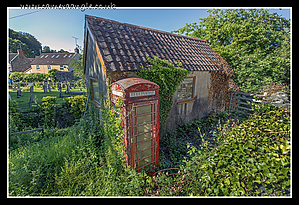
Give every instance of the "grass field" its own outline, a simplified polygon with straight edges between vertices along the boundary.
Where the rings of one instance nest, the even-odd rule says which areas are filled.
[[[57,98],[57,103],[62,103],[62,102],[64,98],[59,98],[59,94],[60,92],[56,89],[52,89],[51,92],[45,93],[44,92],[42,88],[34,88],[34,92],[32,93],[29,92],[31,91],[22,91],[22,96],[19,98],[17,98],[17,91],[13,91],[12,89],[9,89],[9,93],[12,99],[19,103],[20,107],[27,106],[24,104],[29,103],[29,102],[31,94],[35,95],[34,96],[33,98],[33,102],[37,102],[38,103],[42,102],[42,98],[48,96],[56,96]],[[82,89],[82,91],[80,91],[80,88],[70,89],[71,92],[86,92],[86,89]],[[72,94],[65,94],[66,88],[63,88],[62,91],[63,96],[76,96]],[[27,105],[28,107],[28,104]]]

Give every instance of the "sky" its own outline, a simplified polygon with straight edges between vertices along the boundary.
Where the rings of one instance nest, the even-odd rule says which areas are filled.
[[[161,8],[157,9],[147,8],[133,8],[135,9],[119,8],[116,5],[115,9],[86,9],[85,11],[81,11],[81,9],[32,9],[8,8],[8,28],[18,31],[26,32],[31,34],[44,46],[48,46],[52,49],[57,50],[63,49],[70,52],[74,52],[75,44],[75,40],[73,37],[79,38],[77,43],[83,48],[84,29],[84,22],[85,14],[109,19],[124,23],[127,23],[150,28],[169,32],[184,27],[188,23],[199,22],[199,18],[205,18],[210,14],[206,11],[213,8],[182,8],[178,9],[170,8]],[[266,8],[272,13],[276,12],[286,18],[291,20],[291,13],[290,8]]]

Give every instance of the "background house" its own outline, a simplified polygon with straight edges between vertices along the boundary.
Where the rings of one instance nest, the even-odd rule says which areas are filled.
[[[28,58],[24,56],[23,52],[20,48],[19,50],[18,48],[17,53],[9,53],[8,71],[11,72],[23,72],[30,68],[31,67],[30,63],[34,60],[32,58]]]
[[[43,73],[47,74],[50,69],[55,69],[61,71],[73,71],[73,68],[69,66],[72,59],[76,59],[79,60],[80,58],[79,54],[79,50],[76,48],[74,53],[43,53],[38,57],[34,59],[35,60],[31,62],[31,68],[26,71],[26,73],[32,72],[35,73]]]
[[[148,64],[146,58],[146,54],[152,58],[156,56],[163,60],[167,60],[177,66],[179,60],[182,64],[181,67],[191,71],[186,79],[181,84],[173,97],[173,102],[172,109],[168,118],[168,126],[173,128],[181,119],[185,122],[189,122],[196,118],[200,118],[205,116],[214,109],[223,110],[225,106],[225,99],[227,98],[231,80],[230,77],[233,71],[229,66],[208,44],[205,40],[179,35],[157,30],[114,21],[102,18],[86,15],[85,20],[84,59],[83,64],[87,87],[92,87],[92,100],[97,106],[101,106],[99,93],[103,93],[104,98],[108,97],[107,90],[108,84],[123,78],[134,77],[138,77],[134,71],[144,69]],[[216,103],[220,104],[217,109]],[[218,78],[226,80],[219,81]],[[214,98],[219,100],[213,101]]]

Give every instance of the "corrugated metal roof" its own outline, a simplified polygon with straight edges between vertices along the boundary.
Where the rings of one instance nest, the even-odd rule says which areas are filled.
[[[140,70],[149,65],[145,57],[148,55],[152,58],[156,56],[163,60],[167,60],[177,66],[178,66],[177,61],[182,63],[182,67],[190,71],[214,71],[222,69],[222,64],[224,61],[208,44],[205,40],[190,37],[157,30],[118,22],[107,19],[86,15],[85,17],[87,25],[100,49],[107,71],[123,71]]]

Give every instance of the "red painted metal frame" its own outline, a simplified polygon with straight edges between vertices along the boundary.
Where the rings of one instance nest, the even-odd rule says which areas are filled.
[[[158,137],[159,133],[158,132],[159,128],[158,113],[159,115],[158,100],[153,100],[155,101],[142,102],[134,104],[132,109],[133,111],[131,114],[131,119],[136,120],[136,123],[132,122],[133,128],[131,131],[130,135],[133,136],[133,149],[131,150],[132,158],[132,162],[131,162],[136,170],[138,171],[143,168],[152,164],[153,164],[152,167],[153,171],[158,165],[159,155],[159,141]],[[151,105],[151,110],[156,110],[151,112],[138,115],[137,114],[137,110],[133,108],[136,108],[141,106],[145,106],[146,105]],[[141,116],[147,115],[151,114],[151,121],[145,122],[146,123],[137,124],[137,118]],[[139,133],[138,132],[138,126],[144,125],[147,124],[151,124],[152,127],[151,127],[150,131]],[[150,132],[151,132],[151,138],[140,142],[138,142],[138,135],[141,135]],[[138,144],[141,144],[148,141],[152,141],[151,146],[141,150],[138,150]],[[138,153],[139,153],[148,149],[152,149],[151,154],[139,159],[138,158]],[[152,158],[151,162],[142,166],[139,166],[139,161],[149,157],[153,157]],[[155,114],[155,118],[153,120],[153,114]],[[134,131],[136,127],[136,134],[134,134]],[[137,154],[137,159],[135,159],[135,154]],[[135,150],[135,145],[137,148],[137,150]],[[135,163],[137,163],[137,165],[135,168]],[[135,136],[136,138],[136,143],[135,140]]]
[[[116,103],[119,97],[123,97],[124,104],[122,106],[123,127],[124,131],[123,142],[126,147],[125,155],[127,165],[137,170],[138,173],[140,169],[149,166],[154,170],[147,173],[150,174],[157,168],[159,159],[159,86],[156,84],[147,80],[139,78],[127,78],[115,82],[111,84],[111,93],[110,95],[112,103]],[[146,113],[137,115],[137,110],[139,106],[151,105],[151,112]],[[151,121],[139,124],[137,124],[137,117],[151,114]],[[150,131],[138,133],[138,126],[148,124],[152,124]],[[135,92],[141,92],[143,91],[151,91],[149,95],[144,96],[130,97],[130,93]],[[145,140],[141,142],[138,142],[138,136],[151,131],[151,138]],[[139,159],[137,154],[148,149],[152,149],[151,154]],[[142,150],[138,150],[138,144],[144,143],[148,141],[152,141],[151,146],[147,147]],[[144,159],[150,157],[152,158],[151,162],[143,165],[139,168],[139,162]],[[136,133],[134,136],[134,130],[136,127]],[[135,146],[136,145],[137,149],[135,152]],[[155,117],[153,120],[153,114]],[[134,141],[136,136],[136,142]],[[136,120],[134,125],[134,120]],[[155,109],[153,112],[153,108]]]

